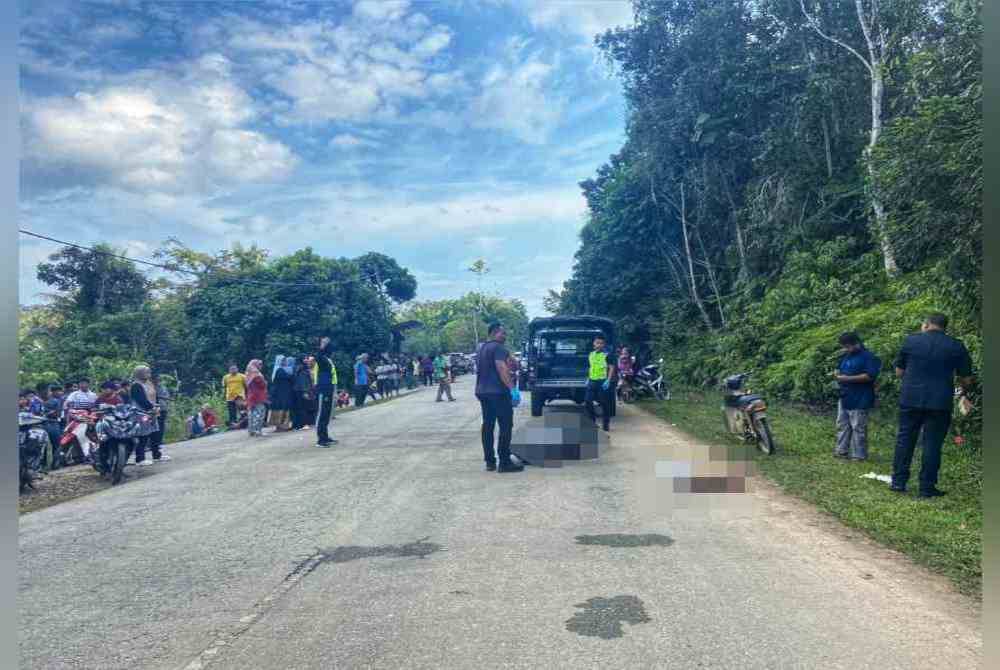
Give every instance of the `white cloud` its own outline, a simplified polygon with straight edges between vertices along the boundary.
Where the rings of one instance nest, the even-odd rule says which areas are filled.
[[[522,61],[517,58],[523,48],[520,43],[511,43],[508,49],[509,57],[508,62],[495,65],[483,76],[481,93],[473,100],[470,107],[472,127],[505,130],[526,143],[543,144],[562,119],[567,100],[550,83],[553,73],[557,68],[557,63],[546,63],[536,54]]]
[[[633,24],[632,6],[630,0],[573,0],[573,2],[558,2],[550,0],[514,0],[514,4],[526,14],[534,27],[559,30],[576,36],[591,43],[596,35],[619,26],[627,27]]]
[[[215,186],[284,179],[298,162],[290,149],[256,131],[240,128],[257,115],[252,99],[230,79],[229,62],[218,54],[208,55],[191,64],[186,73],[155,72],[136,76],[130,85],[114,84],[69,96],[29,100],[25,106],[26,133],[25,150],[28,165],[43,172],[65,170],[83,172],[92,183],[139,190],[162,191],[209,190]]]
[[[446,95],[454,89],[462,75],[439,68],[435,61],[451,43],[452,33],[446,26],[433,24],[424,14],[411,12],[409,2],[358,2],[351,14],[338,23],[316,20],[274,26],[247,19],[230,21],[220,26],[213,39],[221,39],[218,33],[229,33],[227,44],[255,65],[257,77],[289,99],[291,105],[279,116],[284,126],[300,123],[316,124],[331,121],[394,120],[405,101]]]

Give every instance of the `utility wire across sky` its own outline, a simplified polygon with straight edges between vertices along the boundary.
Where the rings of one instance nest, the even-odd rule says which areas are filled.
[[[75,248],[131,262],[165,270],[170,272],[189,275],[204,279],[210,276],[207,274],[170,265],[134,258],[47,236],[23,229],[18,229],[21,234],[69,247]],[[357,283],[362,280],[352,278],[343,280],[324,282],[287,282],[244,279],[240,278],[236,283],[240,283],[266,286],[295,287],[328,286]]]

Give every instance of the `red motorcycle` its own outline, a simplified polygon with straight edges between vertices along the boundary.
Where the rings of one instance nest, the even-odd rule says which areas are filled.
[[[88,462],[91,456],[97,449],[99,445],[99,441],[96,430],[96,423],[104,414],[99,411],[77,410],[69,410],[67,425],[59,443],[60,458],[63,464],[79,464]]]

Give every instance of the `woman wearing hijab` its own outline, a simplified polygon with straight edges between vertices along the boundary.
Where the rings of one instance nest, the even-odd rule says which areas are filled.
[[[151,462],[145,460],[145,453],[147,448],[151,448],[154,462],[162,459],[159,443],[153,439],[153,434],[160,428],[155,418],[158,413],[156,388],[151,378],[151,371],[149,367],[143,365],[135,367],[133,375],[135,380],[131,386],[129,396],[130,403],[143,411],[153,415],[154,419],[149,425],[155,429],[149,434],[139,436],[136,441],[135,456],[135,462],[137,466],[149,466]]]
[[[292,386],[293,399],[291,408],[292,430],[299,430],[305,427],[310,393],[312,386],[312,381],[310,372],[302,359],[295,359]]]
[[[247,382],[247,405],[249,413],[248,431],[250,436],[262,436],[265,416],[267,411],[268,394],[267,389],[267,382],[260,370],[263,364],[259,359],[254,359],[248,363],[245,374]]]
[[[276,428],[276,432],[284,432],[289,430],[289,415],[293,407],[294,398],[293,391],[294,358],[279,355],[276,359],[272,377],[271,394],[272,425]]]

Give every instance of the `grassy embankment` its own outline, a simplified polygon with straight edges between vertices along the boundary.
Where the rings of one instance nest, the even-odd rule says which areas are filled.
[[[981,460],[966,447],[957,446],[950,435],[945,445],[939,485],[949,495],[929,500],[917,498],[912,491],[904,496],[891,492],[885,483],[860,477],[868,471],[890,475],[896,427],[895,407],[878,407],[869,427],[870,455],[867,463],[848,462],[832,457],[835,431],[833,416],[787,405],[770,405],[768,412],[779,451],[775,456],[758,458],[760,471],[790,494],[803,498],[878,541],[904,553],[922,565],[948,576],[962,592],[981,598]],[[644,407],[696,438],[720,445],[738,439],[723,430],[719,396],[688,389],[673,389],[671,401],[642,403]],[[910,488],[915,490],[920,458],[917,448]]]

